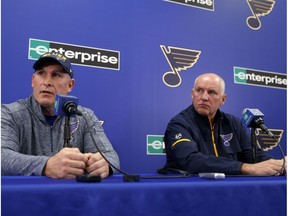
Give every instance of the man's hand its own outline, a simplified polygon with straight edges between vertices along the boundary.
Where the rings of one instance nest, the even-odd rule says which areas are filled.
[[[74,178],[79,175],[83,175],[83,174],[85,170],[88,159],[87,155],[81,153],[78,148],[63,148],[62,150],[48,160],[45,167],[43,172],[45,176],[47,176],[53,178]]]
[[[281,160],[270,159],[270,160],[265,161],[253,164],[249,164],[245,163],[241,166],[241,170],[242,174],[248,175],[261,176],[268,176],[279,175],[283,174],[283,173],[286,168],[286,163],[284,169],[283,168],[283,159]]]
[[[88,153],[84,155],[88,156],[88,160],[86,170],[87,171],[89,175],[100,176],[101,176],[102,179],[107,177],[109,174],[109,165],[99,152],[93,154],[92,153]]]

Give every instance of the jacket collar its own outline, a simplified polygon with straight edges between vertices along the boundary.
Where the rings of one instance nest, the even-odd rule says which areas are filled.
[[[191,105],[191,107],[195,117],[199,120],[201,121],[208,122],[209,124],[209,120],[207,116],[203,116],[198,113],[193,105]],[[221,121],[223,119],[223,115],[221,111],[218,109],[215,116],[214,121],[214,123]]]
[[[40,120],[44,122],[45,121],[46,123],[46,120],[44,114],[42,112],[41,105],[38,103],[33,95],[31,95],[30,98],[30,102],[32,106],[33,111]]]

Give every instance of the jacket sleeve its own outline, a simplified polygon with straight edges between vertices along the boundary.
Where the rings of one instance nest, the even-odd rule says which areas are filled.
[[[49,158],[45,156],[38,156],[21,154],[20,151],[21,147],[19,142],[20,138],[20,126],[17,122],[16,118],[6,105],[2,105],[1,112],[1,175],[25,175],[29,176],[34,175],[38,176],[42,175],[42,171],[46,163]]]
[[[101,151],[109,162],[108,162],[110,166],[110,171],[112,171],[113,172],[109,174],[114,174],[118,173],[117,169],[120,169],[120,163],[119,158],[117,153],[114,149],[112,145],[106,135],[100,121],[99,120],[92,110],[85,108],[82,112],[85,123],[85,127],[84,142],[84,151],[87,152],[96,152]]]

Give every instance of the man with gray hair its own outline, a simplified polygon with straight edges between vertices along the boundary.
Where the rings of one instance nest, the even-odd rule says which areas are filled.
[[[181,170],[194,174],[209,172],[219,172],[232,175],[253,175],[260,176],[281,175],[285,173],[286,167],[285,158],[278,160],[274,159],[259,148],[257,150],[257,163],[253,163],[253,153],[250,140],[251,138],[240,119],[232,115],[223,112],[219,109],[226,101],[225,86],[225,82],[219,75],[212,73],[206,73],[199,76],[195,79],[194,86],[192,90],[192,104],[187,108],[171,119],[167,127],[164,138],[166,153],[166,169]]]

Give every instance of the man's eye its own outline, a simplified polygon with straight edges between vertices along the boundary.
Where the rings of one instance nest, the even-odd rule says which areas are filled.
[[[209,92],[210,95],[216,95],[216,92],[214,91]]]
[[[38,75],[43,75],[44,73],[44,71],[40,71],[42,70],[38,71],[35,73]]]
[[[56,77],[61,77],[61,74],[59,73],[54,73],[53,76]]]

